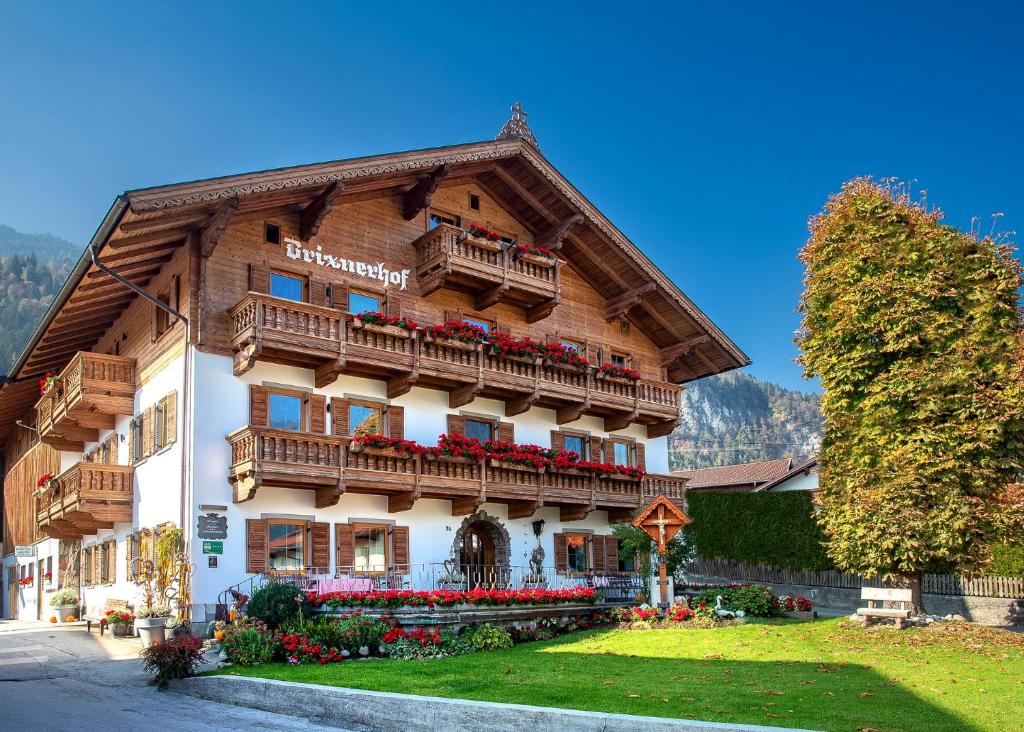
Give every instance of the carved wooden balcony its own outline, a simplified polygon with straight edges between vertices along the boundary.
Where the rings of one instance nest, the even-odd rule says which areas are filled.
[[[100,529],[112,529],[116,522],[132,522],[133,492],[133,470],[131,466],[83,463],[74,466],[55,478],[51,487],[38,490],[36,497],[37,521],[38,529],[53,538],[79,538],[96,533]]]
[[[234,490],[234,501],[238,503],[253,499],[261,486],[305,489],[313,489],[316,493],[316,507],[323,508],[336,504],[343,490],[342,467],[344,439],[329,435],[312,434],[264,427],[245,426],[227,436],[231,451],[231,460],[228,478]]]
[[[113,430],[117,415],[134,415],[134,397],[136,386],[135,359],[84,352],[79,352],[52,382],[37,404],[38,426],[41,441],[63,450],[82,451],[84,443],[98,441],[100,430]]]
[[[248,293],[232,310],[235,375],[242,375],[260,360],[315,369],[315,385],[321,389],[343,373],[387,380],[390,399],[406,394],[414,385],[448,390],[450,408],[460,408],[478,396],[505,400],[507,417],[519,414],[535,405],[556,410],[558,424],[567,424],[586,414],[603,417],[608,431],[620,430],[633,423],[646,424],[649,438],[670,433],[679,416],[681,387],[667,382],[604,377],[594,369],[550,365],[535,359],[504,358],[491,355],[479,346],[436,339],[419,332],[407,332],[400,328],[347,322],[344,315],[336,309],[285,300],[263,294]]]
[[[342,492],[388,496],[388,512],[408,511],[420,497],[452,501],[452,516],[473,514],[484,501],[508,504],[510,518],[529,518],[542,506],[559,506],[562,520],[581,520],[595,510],[604,510],[621,521],[661,493],[682,504],[686,479],[673,476],[648,474],[642,479],[600,476],[586,471],[548,471],[493,461],[481,463],[462,458],[443,458],[349,444],[349,439],[247,426],[227,436],[233,453],[228,479],[235,487],[235,502],[252,499],[261,485],[316,490],[315,504],[318,508],[336,504]]]
[[[422,295],[427,295],[443,287],[475,295],[476,310],[484,310],[500,302],[506,302],[524,308],[527,322],[536,322],[548,316],[560,299],[560,276],[561,260],[532,256],[515,256],[513,250],[504,251],[500,243],[471,237],[459,228],[442,224],[420,236],[412,243],[417,251],[417,273]]]

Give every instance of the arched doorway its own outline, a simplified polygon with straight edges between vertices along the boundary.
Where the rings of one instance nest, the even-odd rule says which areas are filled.
[[[460,549],[460,564],[471,573],[479,572],[495,565],[494,548],[494,542],[489,532],[488,527],[481,522],[477,522],[468,526],[463,533]]]
[[[469,588],[478,587],[503,588],[508,582],[510,574],[511,544],[509,535],[498,519],[482,511],[465,518],[455,535],[451,551],[451,562],[459,565],[458,576]]]

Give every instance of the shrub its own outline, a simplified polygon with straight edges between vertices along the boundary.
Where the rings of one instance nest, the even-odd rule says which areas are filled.
[[[470,629],[467,632],[468,639],[477,650],[501,650],[511,648],[513,644],[512,637],[508,631],[488,624],[483,624]]]
[[[153,681],[161,688],[166,687],[168,680],[184,678],[193,674],[197,665],[203,660],[202,644],[200,639],[190,634],[183,634],[151,645],[143,650],[140,655],[146,672],[153,675]]]
[[[359,655],[360,649],[368,649],[368,655],[378,655],[383,636],[395,625],[389,618],[378,618],[357,612],[339,617],[322,616],[309,618],[303,616],[291,619],[282,625],[282,631],[287,635],[307,636],[311,643],[339,650],[346,650],[352,655]]]
[[[239,627],[231,627],[225,630],[223,646],[229,661],[240,666],[256,666],[270,661],[276,649],[277,643],[273,636],[268,632],[255,625],[248,625]]]
[[[286,621],[298,615],[300,611],[309,609],[304,593],[292,584],[284,582],[270,582],[253,591],[247,606],[247,614],[264,622],[271,630],[276,630]]]
[[[781,613],[781,603],[778,597],[770,587],[758,585],[728,585],[730,586],[710,587],[702,590],[695,599],[698,604],[703,603],[714,609],[718,596],[722,597],[722,608],[735,612],[741,610],[747,615],[758,617],[778,617]]]
[[[51,606],[55,607],[63,605],[73,605],[77,606],[79,603],[79,598],[76,592],[70,588],[63,588],[57,592],[50,598],[49,602]]]
[[[993,563],[984,571],[988,576],[1024,577],[1024,544],[998,544],[992,547]]]

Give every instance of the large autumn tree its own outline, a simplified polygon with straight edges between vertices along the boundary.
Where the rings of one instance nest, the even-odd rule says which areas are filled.
[[[1003,535],[1014,514],[1006,489],[1020,475],[1024,453],[1024,379],[1019,302],[1022,269],[1007,245],[941,224],[938,212],[926,210],[895,187],[857,178],[843,186],[810,225],[811,235],[800,256],[806,268],[802,331],[798,338],[806,376],[821,378],[824,437],[820,461],[821,510],[818,516],[827,538],[827,551],[839,568],[871,576],[879,574],[913,589],[915,609],[922,612],[921,575],[929,567],[973,574],[991,560],[990,545]]]

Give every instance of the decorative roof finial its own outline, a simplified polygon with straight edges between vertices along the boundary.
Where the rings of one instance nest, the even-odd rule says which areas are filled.
[[[509,139],[522,139],[539,148],[539,145],[527,123],[527,113],[523,111],[522,102],[516,101],[511,107],[512,116],[505,124],[495,138],[496,140]]]

